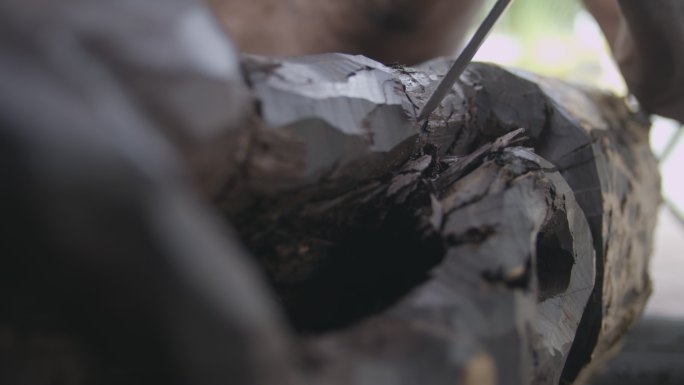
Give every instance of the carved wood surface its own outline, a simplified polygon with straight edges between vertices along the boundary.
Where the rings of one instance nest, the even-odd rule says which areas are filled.
[[[133,0],[93,6],[77,0],[55,3],[50,19],[43,9],[12,0],[0,5],[0,105],[0,167],[3,243],[0,300],[0,381],[7,384],[82,383],[398,384],[441,383],[487,384],[570,383],[583,380],[613,349],[642,310],[650,289],[647,268],[659,195],[658,169],[648,147],[647,120],[615,97],[491,65],[472,64],[446,101],[423,125],[414,116],[450,63],[440,59],[416,68],[387,67],[362,57],[336,54],[280,59],[238,57],[201,3],[179,0],[159,14]],[[212,46],[225,52],[220,63],[206,55]],[[204,35],[188,37],[188,22]],[[132,34],[135,29],[153,28],[157,34]],[[199,40],[214,42],[210,47],[192,45]]]
[[[569,184],[580,208],[580,223],[586,219],[591,235],[582,233],[566,209],[562,209],[566,229],[557,222],[547,236],[539,229],[531,230],[539,260],[536,265],[541,289],[531,289],[541,298],[531,324],[544,330],[539,335],[557,334],[553,343],[542,338],[532,350],[535,362],[534,375],[509,370],[503,381],[526,383],[528,374],[540,383],[559,382],[558,368],[564,367],[563,381],[572,382],[587,363],[607,355],[621,333],[637,318],[650,290],[646,269],[652,240],[643,237],[653,231],[654,216],[635,221],[644,211],[654,214],[658,201],[658,178],[648,144],[644,119],[634,114],[618,99],[527,74],[516,75],[497,67],[475,64],[465,73],[464,81],[425,126],[410,121],[437,79],[432,73],[443,73],[448,64],[437,60],[418,69],[389,68],[360,57],[325,55],[274,61],[248,57],[247,66],[264,121],[285,140],[300,145],[292,154],[295,173],[278,172],[279,177],[290,177],[289,184],[277,193],[252,189],[255,195],[264,194],[266,198],[250,208],[244,216],[229,214],[262,261],[272,278],[286,293],[299,284],[318,295],[320,287],[307,281],[313,275],[346,293],[340,301],[326,301],[326,297],[303,305],[292,299],[295,321],[305,306],[324,314],[328,306],[337,309],[346,301],[358,303],[365,294],[353,297],[353,284],[315,276],[320,257],[340,243],[369,242],[334,234],[370,225],[368,216],[354,217],[356,206],[385,210],[387,196],[398,194],[402,205],[421,183],[430,186],[417,202],[432,202],[424,211],[438,216],[486,194],[469,191],[492,182],[493,177],[472,165],[457,167],[448,162],[482,156],[483,146],[518,128],[525,128],[526,145],[552,163],[547,170],[559,173],[562,181]],[[563,287],[564,292],[589,296],[578,300],[573,305],[559,305],[558,293],[545,297],[544,291],[570,278],[563,276],[563,264],[582,272],[573,285]],[[434,203],[453,189],[464,189],[467,197],[447,199],[447,210]],[[583,245],[587,260],[593,260],[591,268],[582,268],[573,241]],[[357,276],[364,265],[358,261],[335,267]],[[449,236],[442,235],[435,248],[448,260]],[[261,207],[277,226],[271,232],[254,207]],[[469,215],[462,231],[471,230],[478,234],[475,216]],[[521,214],[497,212],[510,227]],[[494,249],[509,250],[505,240],[497,240]],[[499,368],[512,366],[502,358],[495,362]],[[430,171],[413,171],[416,162]],[[562,250],[577,259],[565,262]],[[303,266],[299,269],[290,265],[293,259]],[[387,173],[388,166],[401,170]],[[465,168],[474,174],[462,175]],[[437,274],[438,266],[427,275]],[[330,318],[344,319],[337,313]],[[394,166],[404,160],[408,165]],[[286,310],[291,305],[285,297]],[[385,267],[392,270],[389,260]]]

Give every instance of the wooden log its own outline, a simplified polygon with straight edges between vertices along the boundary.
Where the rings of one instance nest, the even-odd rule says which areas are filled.
[[[564,383],[582,379],[595,363],[605,357],[640,312],[649,291],[647,265],[658,198],[657,166],[648,149],[646,121],[612,97],[488,65],[473,64],[442,106],[424,124],[414,121],[416,112],[449,63],[439,59],[418,68],[387,67],[365,58],[337,54],[274,60],[246,56],[242,66],[256,100],[252,115],[233,52],[225,76],[218,78],[178,32],[188,20],[208,29],[220,48],[228,46],[197,3],[179,0],[171,12],[150,13],[150,7],[126,0],[101,9],[76,0],[59,4],[52,24],[16,0],[1,4],[3,39],[21,38],[24,45],[6,44],[0,54],[13,76],[1,76],[2,180],[13,188],[2,190],[4,251],[0,300],[5,311],[0,319],[0,365],[4,383],[91,382],[240,383],[400,384],[416,382],[482,384]],[[214,206],[237,231],[237,237],[221,225],[179,174],[207,175],[204,193],[212,194]],[[174,61],[160,61],[144,47],[173,47]],[[50,351],[45,377],[29,377],[45,349]],[[163,32],[143,40],[128,27],[155,25]],[[266,290],[246,254],[252,254],[274,290]],[[117,29],[121,15],[133,15],[128,25]],[[105,18],[91,23],[88,10]],[[43,27],[44,34],[32,33],[30,25]],[[74,359],[66,363],[59,358],[64,352]],[[9,16],[20,14],[27,25]]]
[[[520,362],[509,363],[510,355],[484,350],[491,365],[503,374],[503,383],[573,382],[581,372],[591,373],[591,362],[606,358],[624,330],[638,317],[650,290],[646,266],[650,252],[655,209],[659,201],[656,164],[648,149],[646,122],[617,99],[526,74],[521,77],[496,67],[473,64],[449,100],[422,126],[412,122],[416,110],[438,78],[432,74],[443,73],[449,64],[438,60],[418,69],[386,67],[359,57],[324,55],[275,61],[248,57],[246,64],[262,116],[269,127],[259,131],[255,143],[268,143],[268,151],[258,151],[242,163],[246,176],[217,200],[272,278],[295,327],[321,333],[360,319],[404,306],[406,292],[413,292],[421,280],[431,281],[448,258],[448,236],[423,232],[429,217],[445,212],[433,203],[454,185],[468,194],[480,184],[494,183],[491,171],[464,175],[463,167],[450,166],[448,160],[481,156],[488,143],[520,127],[526,128],[527,144],[553,164],[547,170],[559,173],[572,189],[581,213],[578,218],[569,212],[580,211],[547,205],[548,215],[561,211],[551,230],[542,231],[538,222],[524,239],[535,238],[538,260],[529,262],[537,272],[538,287],[530,289],[540,301],[525,311],[518,335],[520,352],[527,347],[533,360],[520,353]],[[503,228],[514,226],[520,213],[510,216]],[[506,241],[498,240],[493,250],[507,250]],[[585,215],[591,236],[580,231]],[[396,204],[388,206],[387,197],[399,194]],[[234,197],[243,195],[249,190],[250,204]],[[596,261],[591,267],[578,265],[577,260]],[[278,159],[287,159],[286,167],[274,167]],[[469,215],[464,223],[477,223],[477,216]],[[366,357],[359,348],[347,354]],[[489,267],[504,277],[508,270]],[[407,363],[397,360],[394,368],[407,367]],[[427,329],[443,330],[438,322]],[[480,284],[490,284],[479,272]],[[508,260],[511,269],[523,267]],[[455,366],[465,374],[467,365]],[[485,238],[497,233],[488,228]],[[562,185],[547,189],[565,191]],[[634,220],[648,211],[648,218]],[[541,201],[531,206],[542,210]],[[361,325],[359,335],[368,336]],[[492,346],[503,343],[493,338]]]

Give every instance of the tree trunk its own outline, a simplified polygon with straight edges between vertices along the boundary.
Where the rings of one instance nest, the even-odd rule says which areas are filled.
[[[0,78],[0,166],[3,248],[0,301],[0,382],[10,384],[84,383],[247,384],[543,384],[580,382],[617,344],[641,311],[651,288],[647,271],[659,196],[657,165],[649,150],[647,122],[618,98],[490,65],[472,64],[445,103],[424,123],[414,121],[416,113],[450,63],[439,59],[418,68],[386,67],[366,58],[335,54],[277,60],[243,57],[244,85],[239,75],[236,55],[199,3],[177,0],[168,12],[148,13],[149,5],[127,0],[92,9],[79,0],[59,4],[53,24],[43,19],[45,13],[13,0],[0,6],[3,74]],[[189,19],[225,50],[225,67],[203,61],[181,32]],[[142,27],[162,32],[141,36],[129,33]],[[165,60],[155,60],[154,48],[165,47]],[[254,94],[254,111],[248,107],[248,86]],[[103,18],[93,25],[90,11]],[[210,203],[197,192],[211,195]]]

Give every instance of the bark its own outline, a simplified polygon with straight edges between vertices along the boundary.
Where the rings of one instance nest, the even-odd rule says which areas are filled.
[[[326,384],[544,384],[582,380],[595,364],[608,356],[641,311],[650,290],[647,270],[659,197],[657,165],[648,148],[647,121],[615,97],[484,64],[472,64],[457,87],[426,123],[415,122],[415,114],[450,63],[441,59],[416,68],[384,66],[366,58],[335,54],[275,60],[247,56],[241,61],[246,83],[240,77],[237,57],[200,4],[180,0],[158,13],[131,0],[112,3],[103,9],[75,0],[55,4],[49,19],[43,9],[14,0],[0,4],[0,58],[5,76],[0,76],[0,178],[7,187],[0,190],[2,249],[0,308],[0,382],[11,384],[155,383]],[[206,62],[183,33],[189,21],[225,51],[225,63]],[[141,36],[130,31],[151,29],[160,33]],[[253,92],[255,109],[246,104]]]

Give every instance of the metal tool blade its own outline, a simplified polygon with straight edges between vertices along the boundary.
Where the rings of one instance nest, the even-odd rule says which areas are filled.
[[[497,1],[475,33],[430,97],[418,115],[418,120],[420,121],[426,118],[434,111],[451,89],[454,84],[471,61],[479,48],[496,22],[503,13],[512,0],[497,0]]]

